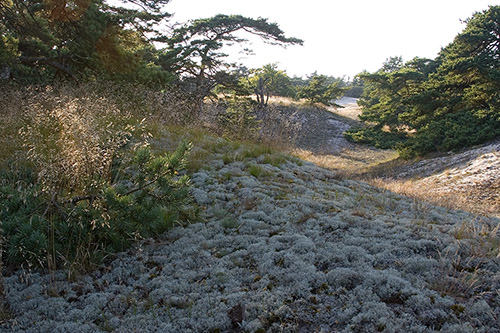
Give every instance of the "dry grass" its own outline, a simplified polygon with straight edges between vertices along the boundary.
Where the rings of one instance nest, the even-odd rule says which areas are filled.
[[[358,117],[361,113],[361,107],[357,105],[353,105],[349,104],[342,108],[329,107],[328,110],[343,117],[345,117],[356,121],[360,121]]]
[[[46,116],[58,122],[68,131],[72,131],[75,136],[77,131],[88,131],[89,120],[94,126],[108,128],[106,131],[110,132],[117,128],[128,132],[127,126],[131,124],[137,125],[135,134],[145,139],[152,136],[159,136],[164,133],[165,126],[172,126],[189,124],[193,127],[197,127],[200,120],[199,110],[195,107],[196,101],[180,91],[174,89],[160,92],[148,90],[141,86],[121,84],[110,82],[95,82],[76,85],[44,86],[5,86],[0,91],[0,116],[2,120],[2,133],[0,133],[0,166],[5,166],[6,162],[18,153],[24,150],[23,144],[27,137],[19,135],[20,129],[26,126],[41,123],[37,118]],[[85,138],[91,140],[91,133]],[[65,109],[69,111],[66,115]]]
[[[397,158],[398,156],[396,152],[391,150],[380,150],[361,146],[354,149],[346,149],[337,155],[325,155],[315,154],[310,151],[300,149],[296,149],[291,153],[300,158],[313,163],[322,167],[337,171],[340,174],[346,177],[353,177],[366,172],[374,166]]]
[[[86,193],[92,192],[91,188],[98,188],[99,184],[109,173],[113,156],[120,147],[125,144],[134,129],[132,125],[126,123],[130,117],[127,113],[122,112],[106,99],[95,96],[88,96],[78,98],[67,96],[57,98],[46,93],[44,103],[36,100],[27,105],[25,112],[26,123],[19,131],[28,160],[33,163],[38,171],[38,181],[44,186],[44,190],[49,193],[58,192],[64,190],[74,195],[80,195],[82,191]]]
[[[500,258],[500,224],[493,226],[484,223],[480,220],[469,223],[463,223],[462,226],[455,231],[454,236],[459,242],[463,241],[467,241],[468,251],[471,252],[474,257],[495,257]]]
[[[19,130],[23,126],[23,121],[22,117],[24,108],[26,95],[22,92],[16,89],[0,89],[0,103],[3,107],[0,107],[0,117],[2,120],[2,131],[0,135],[0,168],[5,169],[9,160],[19,152],[22,148],[22,141],[18,134]]]
[[[300,100],[298,100],[288,97],[274,96],[269,97],[268,105],[272,107],[276,105],[285,106],[299,106],[303,104]],[[255,95],[251,95],[252,100],[258,101]]]
[[[132,114],[118,108],[116,102],[97,92],[94,86],[72,86],[67,85],[58,87],[11,87],[5,90],[1,96],[4,107],[2,115],[8,126],[0,136],[2,142],[9,142],[8,148],[3,148],[0,154],[0,163],[14,173],[22,175],[32,171],[41,190],[37,195],[46,194],[45,211],[41,216],[48,221],[47,228],[51,236],[55,235],[54,215],[59,214],[75,223],[61,206],[72,198],[85,197],[94,198],[99,195],[102,185],[110,182],[112,161],[119,148],[127,142],[132,136],[141,132],[136,130],[134,124],[138,123]],[[54,247],[41,254],[35,252],[36,261],[42,258],[46,253],[48,267],[53,268],[56,261]],[[81,247],[79,258],[85,258],[88,248]],[[27,206],[34,204],[28,201]],[[55,243],[52,237],[49,242]]]
[[[499,173],[500,167],[499,142],[496,141],[488,144],[452,154],[436,154],[425,159],[410,161],[405,161],[398,159],[377,165],[368,170],[360,179],[367,181],[374,185],[402,194],[414,197],[447,207],[455,209],[461,209],[484,215],[500,216],[500,182]]]
[[[444,207],[452,209],[463,210],[469,211],[474,213],[500,217],[500,200],[485,200],[478,198],[473,192],[455,191],[452,190],[447,192],[441,191],[437,191],[435,186],[431,184],[423,184],[416,180],[400,180],[388,178],[367,178],[366,176],[362,179],[374,186],[388,190],[396,193],[426,201]]]
[[[98,199],[110,184],[115,184],[123,175],[122,170],[127,168],[135,154],[134,147],[148,145],[150,141],[162,139],[171,147],[173,141],[180,142],[187,131],[179,129],[175,124],[181,124],[192,115],[186,115],[185,110],[190,101],[185,101],[174,92],[154,92],[137,86],[108,83],[85,83],[87,84],[35,87],[10,86],[0,92],[0,115],[5,126],[0,134],[0,166],[6,173],[0,180],[0,185],[12,186],[12,180],[31,184],[32,178],[36,178],[36,198],[43,198],[35,209],[31,201],[25,205],[48,226],[42,225],[43,230],[48,230],[49,240],[42,231],[38,233],[42,251],[28,249],[43,267],[46,259],[49,269],[55,268],[55,262],[70,261],[68,253],[56,252],[55,246],[56,228],[65,223],[74,226],[90,226],[91,230],[106,226],[110,218],[107,211],[102,209],[103,201]],[[91,233],[84,232],[90,237],[83,236],[70,242],[75,247],[74,262],[68,262],[70,267],[80,267],[93,260],[86,260],[102,245],[93,242]],[[175,139],[165,138],[167,125],[171,127]],[[94,210],[103,212],[100,216],[94,215]],[[28,215],[26,224],[32,225]],[[50,244],[48,249],[42,244]]]

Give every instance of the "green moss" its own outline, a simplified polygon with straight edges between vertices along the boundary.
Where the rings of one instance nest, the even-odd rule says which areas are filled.
[[[458,317],[465,311],[465,307],[462,305],[458,304],[454,304],[450,306],[450,308],[457,317]]]
[[[226,229],[235,229],[239,227],[239,224],[236,218],[235,218],[231,216],[223,218],[220,222],[221,226]]]

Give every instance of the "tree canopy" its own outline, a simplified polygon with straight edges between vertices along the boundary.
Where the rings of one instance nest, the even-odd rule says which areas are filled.
[[[164,22],[170,15],[162,9],[170,0],[127,0],[108,2],[101,0],[1,0],[0,5],[0,29],[2,36],[0,47],[0,67],[13,72],[10,74],[19,79],[35,80],[42,81],[61,74],[76,80],[100,75],[104,72],[121,75],[134,73],[136,75],[148,64],[145,55],[151,51],[150,41],[160,37],[156,26]]]
[[[216,83],[228,78],[226,74],[229,67],[221,50],[224,45],[245,42],[236,32],[241,31],[258,36],[267,43],[280,45],[303,44],[300,39],[287,37],[277,24],[262,18],[254,19],[238,15],[222,15],[188,22],[168,33],[161,33],[159,28],[167,23],[170,15],[165,9],[170,0],[120,0],[108,2],[104,0],[0,0],[0,77],[11,77],[29,82],[46,82],[56,77],[69,78],[77,80],[105,77],[115,79],[133,80],[153,85],[164,84],[176,79],[187,82],[194,82],[201,95],[205,95]],[[165,49],[156,49],[160,44],[166,45]]]
[[[243,85],[247,86],[247,90],[250,94],[254,92],[257,97],[257,102],[262,106],[266,106],[270,97],[272,96],[295,97],[296,92],[291,82],[290,78],[284,70],[279,70],[277,64],[267,64],[260,68],[251,70],[248,76],[241,79]]]
[[[375,125],[371,128],[357,129],[348,132],[347,136],[355,141],[373,143],[379,146],[385,146],[389,137],[389,145],[398,148],[403,156],[409,157],[434,151],[442,151],[455,150],[490,140],[500,135],[500,6],[490,6],[488,10],[474,14],[467,22],[466,28],[447,46],[442,50],[435,60],[416,58],[404,64],[397,57],[389,59],[380,70],[374,73],[365,73],[360,76],[365,83],[365,90],[358,103],[363,107],[360,119]],[[393,140],[395,134],[399,140]]]
[[[257,19],[248,18],[240,15],[224,15],[220,14],[211,18],[194,20],[174,30],[173,34],[165,40],[168,45],[161,57],[160,62],[164,69],[175,73],[193,83],[195,87],[202,95],[206,95],[208,91],[217,85],[224,82],[221,78],[221,72],[226,72],[230,66],[225,59],[226,55],[222,51],[223,46],[233,43],[243,43],[247,41],[235,33],[242,31],[259,37],[264,41],[271,44],[282,46],[300,44],[304,43],[301,39],[285,37],[284,33],[276,23],[271,23],[266,19],[261,18]]]
[[[340,86],[340,81],[335,81],[328,84],[328,77],[324,75],[318,75],[314,73],[308,80],[308,84],[299,88],[297,96],[306,100],[311,103],[317,103],[329,106],[332,105],[336,105],[334,102],[335,100],[343,95],[344,91]]]

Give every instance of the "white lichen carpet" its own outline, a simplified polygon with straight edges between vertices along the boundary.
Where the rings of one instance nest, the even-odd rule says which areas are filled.
[[[499,220],[433,206],[353,181],[338,179],[334,173],[311,164],[290,159],[282,163],[265,164],[262,157],[225,164],[216,153],[212,162],[193,176],[193,195],[204,212],[204,220],[184,228],[178,227],[156,240],[146,240],[101,269],[70,282],[63,271],[47,275],[21,272],[5,278],[6,293],[14,318],[0,329],[11,332],[260,332],[496,332],[500,331],[500,260],[491,239],[468,230],[494,230]],[[258,178],[249,174],[252,167]]]

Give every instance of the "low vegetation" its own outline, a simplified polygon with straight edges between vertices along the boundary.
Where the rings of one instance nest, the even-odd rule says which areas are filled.
[[[190,123],[185,122],[186,110],[194,105],[177,96],[177,91],[154,92],[140,86],[109,83],[96,84],[26,87],[15,86],[2,92],[4,104],[2,116],[8,126],[1,136],[2,146],[0,184],[0,217],[4,237],[5,265],[10,268],[47,269],[69,268],[75,272],[85,271],[101,263],[103,259],[126,248],[138,240],[159,235],[175,225],[190,223],[198,218],[198,208],[190,196],[190,174],[204,168],[215,153],[223,153],[222,160],[226,164],[238,161],[244,162],[252,175],[262,177],[270,174],[250,160],[259,159],[270,165],[278,166],[290,158],[271,147],[272,137],[264,144],[255,144],[238,140],[242,137],[258,139],[259,124],[253,115],[254,103],[236,100],[229,104],[224,101],[218,106],[207,104],[206,109],[222,110],[208,127],[212,133],[199,129],[203,122],[199,115],[190,116]],[[225,139],[212,136],[221,134]]]
[[[177,223],[184,223],[195,217],[195,208],[189,198],[189,177],[183,172],[191,146],[184,141],[171,153],[155,154],[149,144],[152,129],[138,118],[145,110],[130,112],[104,96],[94,94],[88,89],[67,87],[60,91],[36,91],[36,96],[28,89],[23,102],[16,98],[8,99],[9,95],[20,95],[20,89],[4,92],[6,107],[3,116],[11,126],[5,135],[12,136],[17,129],[18,133],[8,146],[10,155],[2,155],[1,196],[0,218],[5,239],[4,247],[6,264],[27,268],[75,268],[79,270],[92,267],[109,254],[126,249],[133,241],[163,233]]]
[[[348,331],[400,331],[410,327],[423,331],[498,331],[499,302],[498,295],[498,220],[433,206],[424,202],[375,188],[364,183],[338,177],[336,173],[307,162],[296,163],[289,159],[275,165],[265,163],[275,154],[268,148],[206,136],[194,146],[212,153],[193,174],[191,192],[200,208],[200,220],[183,228],[175,228],[157,238],[143,240],[90,273],[69,281],[63,272],[25,275],[20,272],[5,278],[7,294],[16,320],[0,328],[45,331],[54,326],[85,332],[98,331],[183,331],[188,327],[195,331],[227,332],[236,327],[248,332],[315,330],[323,327]]]

